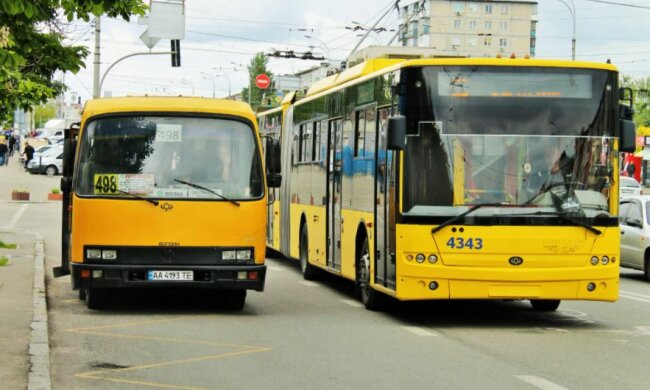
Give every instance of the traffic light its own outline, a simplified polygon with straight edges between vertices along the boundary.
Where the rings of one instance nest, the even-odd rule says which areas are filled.
[[[171,59],[172,67],[179,67],[181,66],[180,47],[180,40],[176,39],[172,39],[174,40],[171,40],[171,52],[172,50]]]

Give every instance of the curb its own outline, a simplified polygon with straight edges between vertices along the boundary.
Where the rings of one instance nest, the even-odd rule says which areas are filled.
[[[29,355],[30,365],[27,388],[29,390],[51,390],[49,345],[48,322],[45,282],[44,261],[45,260],[43,237],[39,234],[35,234],[36,241],[35,245],[34,266],[33,293],[33,318],[31,324],[31,338],[28,351]]]

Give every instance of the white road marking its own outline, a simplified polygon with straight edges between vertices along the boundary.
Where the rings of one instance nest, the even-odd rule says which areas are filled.
[[[619,295],[620,297],[628,299],[646,303],[650,303],[650,296],[636,293],[628,291],[621,291],[623,290],[619,291]]]
[[[535,376],[527,375],[515,375],[515,378],[519,379],[540,389],[545,390],[569,390],[562,386],[556,384],[543,378]]]
[[[438,336],[438,334],[423,328],[415,326],[401,326],[403,329],[416,335],[421,336],[429,337],[434,336]]]
[[[318,284],[310,281],[303,281],[305,280],[298,282],[301,284],[308,287],[314,287],[318,286]]]
[[[29,204],[23,204],[14,215],[11,220],[9,225],[7,227],[11,229],[15,228],[26,209],[28,208]]]
[[[282,267],[267,265],[267,270],[275,272],[281,271],[285,270]]]
[[[358,308],[362,308],[363,306],[363,304],[359,302],[354,300],[350,300],[342,299],[341,301],[346,304],[350,306]]]

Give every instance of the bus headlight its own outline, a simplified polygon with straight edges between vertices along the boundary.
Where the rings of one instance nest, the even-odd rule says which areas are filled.
[[[99,249],[87,249],[86,253],[86,257],[89,259],[101,259],[102,257],[102,251]]]
[[[419,263],[423,263],[425,261],[425,257],[423,253],[422,255],[421,253],[416,255],[416,261]]]
[[[115,250],[102,250],[102,259],[105,260],[116,260],[117,258],[117,251]]]
[[[235,250],[224,250],[222,253],[222,260],[236,260],[237,255],[237,251]]]
[[[596,265],[600,262],[599,261],[598,257],[594,256],[591,259],[591,263],[592,265]]]
[[[237,250],[236,253],[236,259],[239,260],[243,260],[247,261],[251,259],[251,250]]]
[[[610,260],[608,256],[603,256],[601,259],[601,261],[603,265],[607,265],[608,264]]]
[[[438,259],[437,260],[437,256],[432,254],[428,258],[429,263],[434,264],[436,263]]]

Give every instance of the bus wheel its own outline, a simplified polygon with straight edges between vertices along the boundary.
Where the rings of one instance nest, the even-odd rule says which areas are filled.
[[[559,300],[530,300],[533,310],[541,312],[549,312],[556,311],[559,306],[561,301]]]
[[[247,292],[246,290],[222,290],[221,293],[223,306],[226,310],[233,311],[241,311],[245,305],[245,303]]]
[[[99,310],[105,307],[106,300],[107,295],[106,290],[93,288],[89,286],[85,291],[85,299],[88,309],[95,310]]]
[[[309,263],[308,258],[308,242],[307,227],[305,223],[301,228],[300,239],[300,265],[302,274],[305,280],[312,280],[316,279],[317,275],[317,269]]]
[[[87,290],[83,287],[79,287],[78,294],[78,296],[79,300],[83,300],[85,301],[87,296],[86,291]]]
[[[368,310],[381,310],[382,305],[380,293],[372,288],[370,282],[370,260],[368,239],[364,237],[364,239],[356,266],[357,268],[357,286],[356,286],[362,302]]]

